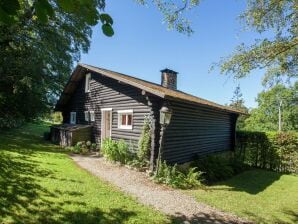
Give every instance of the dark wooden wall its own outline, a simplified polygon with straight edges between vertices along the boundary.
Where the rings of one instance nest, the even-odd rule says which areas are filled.
[[[234,135],[236,116],[232,114],[203,107],[204,106],[196,106],[185,103],[171,101],[170,103],[173,110],[172,119],[164,134],[164,145],[162,157],[170,163],[181,163],[188,162],[199,156],[233,149],[234,139]]]
[[[83,78],[67,106],[64,108],[63,115],[65,123],[69,123],[70,112],[72,111],[77,112],[77,123],[81,124],[85,124],[89,123],[93,126],[93,130],[92,134],[93,140],[100,144],[101,132],[101,108],[112,108],[112,139],[123,139],[128,142],[132,142],[135,148],[139,139],[143,125],[145,115],[149,115],[151,112],[151,107],[148,103],[148,98],[142,94],[142,90],[136,88],[126,84],[117,81],[99,74],[93,73],[91,83],[91,93],[85,93],[85,78]],[[118,110],[126,110],[128,109],[133,109],[133,130],[118,129]],[[84,111],[88,110],[95,111],[95,122],[85,122],[84,115]]]

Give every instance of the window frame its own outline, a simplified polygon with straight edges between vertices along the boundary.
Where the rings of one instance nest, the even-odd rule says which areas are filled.
[[[89,121],[91,122],[95,122],[95,112],[93,111],[89,111]]]
[[[89,117],[89,111],[84,111],[84,118],[86,122],[89,122],[90,118]]]
[[[118,115],[118,128],[121,129],[132,130],[133,128],[133,110],[131,109],[129,110],[119,110],[117,111]],[[126,115],[126,125],[122,125],[122,116],[125,115]],[[128,115],[131,115],[131,124],[129,125],[127,124],[128,120]]]
[[[90,86],[91,82],[91,73],[87,73],[85,79],[85,93],[89,93],[91,90],[91,84]]]
[[[77,113],[73,111],[71,112],[70,113],[70,124],[76,124],[77,120],[76,118],[77,118],[76,114],[77,116]],[[74,116],[74,122],[73,119],[73,114]]]

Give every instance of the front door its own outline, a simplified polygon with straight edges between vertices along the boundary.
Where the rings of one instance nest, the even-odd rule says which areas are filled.
[[[104,110],[103,108],[102,113],[101,130],[101,140],[103,140],[107,138],[110,138],[111,136],[111,132],[112,116],[112,111],[111,109],[107,110]]]

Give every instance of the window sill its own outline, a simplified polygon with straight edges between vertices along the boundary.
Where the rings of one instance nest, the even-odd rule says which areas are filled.
[[[118,126],[118,129],[128,130],[132,130],[133,129],[132,126]]]

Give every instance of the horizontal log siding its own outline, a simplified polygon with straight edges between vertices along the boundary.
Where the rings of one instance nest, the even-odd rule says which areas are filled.
[[[173,112],[172,119],[164,134],[164,144],[162,158],[170,163],[183,163],[188,162],[199,156],[232,149],[233,145],[233,133],[235,117],[233,114],[214,110],[198,106],[189,105],[185,103],[171,101],[171,106]]]
[[[131,86],[124,84],[112,79],[96,74],[92,74],[91,87],[91,93],[85,93],[85,78],[80,82],[68,105],[63,112],[64,122],[69,124],[69,117],[71,111],[77,112],[77,123],[82,124],[91,124],[93,127],[92,136],[92,140],[100,144],[101,132],[101,108],[112,108],[112,139],[123,139],[130,143],[130,141],[135,149],[136,149],[143,125],[144,120],[144,116],[150,114],[151,108],[148,104],[145,96],[141,95],[141,90]],[[118,110],[126,110],[128,109],[133,109],[133,130],[118,129]],[[95,122],[86,122],[84,116],[84,111],[89,111],[95,111]]]

